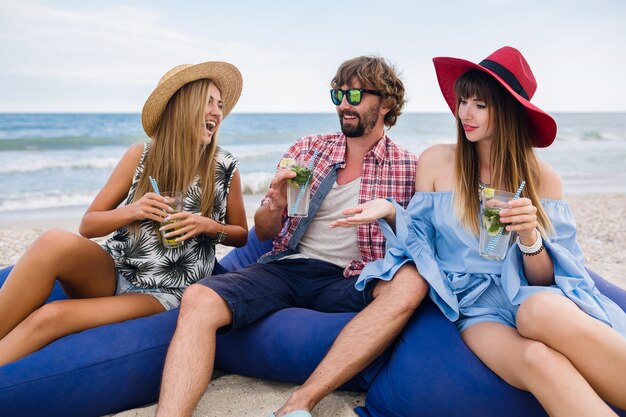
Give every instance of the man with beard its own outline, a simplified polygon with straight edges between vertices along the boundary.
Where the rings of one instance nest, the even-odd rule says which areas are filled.
[[[392,66],[382,58],[365,56],[348,60],[341,65],[331,83],[331,97],[339,116],[342,133],[314,135],[301,138],[284,154],[286,159],[307,160],[312,164],[311,201],[307,218],[287,217],[287,180],[296,176],[295,172],[279,167],[262,204],[255,214],[255,230],[261,240],[273,238],[273,249],[255,264],[241,270],[204,279],[189,287],[183,295],[177,328],[167,355],[157,416],[181,415],[190,416],[209,382],[213,366],[216,332],[241,328],[279,310],[290,307],[302,307],[327,312],[361,311],[342,331],[324,359],[309,378],[277,412],[276,416],[310,416],[309,412],[321,399],[362,370],[394,340],[426,294],[427,286],[412,264],[403,265],[390,282],[379,281],[361,293],[354,288],[355,279],[368,261],[384,258],[385,242],[378,224],[367,224],[352,228],[331,228],[331,222],[348,214],[354,215],[371,200],[378,198],[392,198],[405,208],[414,193],[417,157],[393,143],[385,134],[385,127],[394,126],[405,103],[403,84]],[[358,205],[355,211],[341,210]]]

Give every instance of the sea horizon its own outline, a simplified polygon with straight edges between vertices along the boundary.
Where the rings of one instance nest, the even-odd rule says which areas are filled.
[[[51,112],[47,113],[2,112],[0,116],[0,182],[5,192],[0,204],[0,216],[6,218],[39,211],[66,211],[74,207],[84,208],[92,201],[127,148],[133,143],[149,140],[142,130],[140,113]],[[553,116],[559,127],[555,143],[549,148],[537,150],[538,155],[562,175],[565,194],[626,193],[626,172],[623,162],[626,158],[626,112],[554,112]],[[239,160],[244,193],[249,203],[250,197],[264,194],[273,175],[276,164],[286,149],[298,138],[309,134],[334,132],[340,129],[336,113],[233,113],[221,123],[218,139],[221,147],[229,151]],[[436,143],[453,143],[455,135],[454,119],[449,112],[407,112],[400,116],[398,124],[387,131],[387,135],[401,146],[417,154]]]

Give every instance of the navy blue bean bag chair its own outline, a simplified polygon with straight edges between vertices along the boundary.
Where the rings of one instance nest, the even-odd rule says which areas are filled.
[[[178,309],[148,317],[104,326],[67,336],[22,359],[0,367],[0,416],[98,416],[144,405],[156,401],[166,351],[175,327]],[[465,416],[470,415],[493,416],[546,416],[545,412],[531,394],[511,387],[486,368],[465,346],[454,326],[429,302],[425,302],[411,320],[395,344],[365,370],[344,385],[342,389],[368,392],[365,406],[356,410],[361,417],[414,416]],[[330,314],[295,308],[281,311],[249,327],[218,337],[216,368],[235,373],[266,379],[302,383],[321,359],[343,327],[355,314]],[[269,249],[271,242],[260,242],[251,231],[247,247],[232,250],[220,263],[229,271],[248,265]],[[591,273],[600,290],[626,310],[626,292]],[[66,298],[57,283],[49,301]],[[11,268],[0,271],[0,286],[4,281]],[[626,411],[617,410],[620,415],[626,417]]]

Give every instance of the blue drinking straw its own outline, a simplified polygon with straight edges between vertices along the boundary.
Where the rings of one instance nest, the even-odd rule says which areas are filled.
[[[500,229],[498,233],[498,234],[492,237],[491,238],[485,250],[487,254],[488,253],[493,253],[497,245],[498,241],[502,234],[506,226],[505,226],[501,228]],[[522,181],[522,182],[519,187],[514,196],[513,199],[518,199],[525,185],[525,181]]]
[[[160,195],[160,193],[157,184],[156,180],[153,177],[149,176],[149,179],[154,192],[158,195]]]
[[[318,153],[318,149],[315,149],[313,155],[310,160],[308,168],[310,172],[306,182],[301,188],[289,214],[292,215],[294,211],[299,206],[301,201],[308,186],[312,178],[313,174],[313,168],[316,157]]]

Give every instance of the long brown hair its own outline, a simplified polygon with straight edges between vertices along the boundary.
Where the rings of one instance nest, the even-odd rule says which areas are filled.
[[[539,164],[532,145],[533,139],[523,106],[489,74],[479,70],[470,70],[457,79],[454,86],[456,98],[457,141],[455,161],[455,193],[454,210],[462,225],[475,234],[479,234],[479,194],[480,168],[477,146],[466,138],[462,123],[458,115],[458,110],[461,99],[474,98],[484,102],[488,107],[493,128],[493,138],[490,157],[491,177],[490,181],[493,188],[515,192],[523,180],[527,182],[520,196],[529,198],[537,209],[537,217],[541,234],[552,233],[552,225],[541,204],[539,194],[541,181]]]
[[[133,201],[139,200],[146,192],[151,191],[149,175],[156,179],[160,190],[180,191],[184,194],[198,175],[202,191],[201,202],[201,214],[211,218],[214,201],[215,154],[217,149],[217,130],[213,135],[210,144],[203,144],[202,136],[205,126],[204,112],[212,82],[207,79],[201,79],[184,85],[170,98],[162,115],[151,141],[143,170],[136,188]]]

